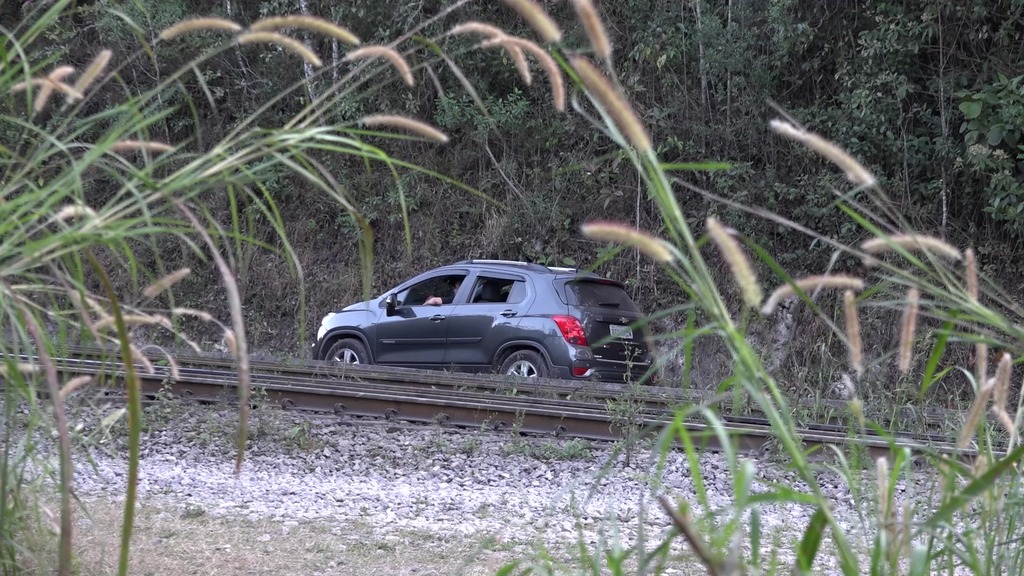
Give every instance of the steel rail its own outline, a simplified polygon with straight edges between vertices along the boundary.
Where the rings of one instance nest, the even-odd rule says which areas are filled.
[[[424,386],[417,382],[402,381],[395,384],[356,380],[348,382],[349,387],[365,386],[369,392],[384,392],[407,393],[410,385],[417,395],[425,397],[450,395],[451,389]],[[237,381],[237,374],[233,371],[182,368],[178,367],[178,377],[191,381],[201,380],[207,383],[233,386]],[[58,367],[66,372],[74,371],[75,367],[92,367],[78,373],[93,375],[102,374],[109,370],[118,370],[122,364],[108,361],[60,360]],[[334,385],[332,381],[297,379],[285,377],[275,374],[255,373],[257,387],[277,382],[289,386],[300,384],[313,387]],[[575,408],[586,409],[595,407],[593,402],[576,401],[544,397],[530,397],[531,406],[547,406],[562,409]],[[805,427],[814,430],[844,433],[848,430],[845,426],[823,423],[817,423]],[[764,422],[763,418],[730,415],[726,414],[721,417],[733,423],[744,422],[755,424]],[[650,414],[662,414],[672,411],[672,405],[658,404],[654,407],[646,406],[644,412]],[[458,390],[463,397],[485,399],[490,397],[486,391],[481,395],[480,390]],[[944,441],[944,436],[931,434],[918,434],[916,437],[933,441]],[[164,379],[173,377],[170,369],[166,367],[156,367]],[[135,364],[136,372],[143,372],[143,366]]]
[[[250,360],[250,369],[267,375],[274,374],[287,375],[310,380],[333,379],[370,382],[378,384],[390,383],[419,388],[430,386],[451,389],[471,389],[506,394],[512,391],[520,395],[555,398],[566,400],[581,399],[607,402],[622,400],[625,393],[630,402],[638,402],[652,409],[701,403],[709,400],[709,395],[699,391],[643,385],[628,388],[624,385],[589,381],[583,382],[552,379],[528,379],[495,374],[454,372],[394,367],[351,365],[313,361],[294,364]],[[839,425],[837,416],[847,412],[846,401],[821,399],[812,402],[798,399],[790,404],[791,410],[814,414],[817,423]],[[207,355],[177,355],[173,356],[178,367],[234,369],[236,361],[230,357]],[[929,409],[919,420],[928,429],[940,429],[951,422],[964,420],[963,412],[943,409]],[[68,346],[66,352],[80,358],[119,358],[119,351],[112,348],[77,346]],[[731,412],[733,407],[730,399],[722,399],[716,403],[724,414]],[[151,353],[146,356],[152,361],[160,361],[164,356]],[[879,422],[886,426],[894,423]]]
[[[610,415],[606,404],[529,396],[514,396],[417,384],[299,378],[253,371],[251,385],[265,391],[267,398],[286,409],[332,412],[341,417],[372,417],[449,426],[503,430],[605,441],[619,440],[626,432],[625,425],[638,427],[650,434],[674,422],[675,412],[663,404],[659,410],[648,406],[623,426]],[[237,374],[229,371],[178,367],[175,379],[169,366],[154,366],[151,374],[142,364],[134,363],[144,394],[152,396],[165,392],[194,400],[221,401],[237,398]],[[806,449],[856,445],[865,448],[874,456],[888,454],[893,447],[910,449],[915,454],[944,454],[973,459],[975,451],[957,449],[943,437],[934,435],[894,435],[892,439],[870,434],[852,438],[846,428],[832,425],[818,425],[797,430]],[[765,419],[722,416],[729,441],[742,451],[761,451],[776,436]],[[88,375],[97,376],[101,387],[106,379],[123,387],[124,365],[111,360],[86,360],[62,358],[55,361],[57,369],[66,376]],[[723,447],[715,428],[705,423],[686,421],[684,425],[701,448],[719,450]],[[35,357],[20,355],[22,361],[39,361]]]

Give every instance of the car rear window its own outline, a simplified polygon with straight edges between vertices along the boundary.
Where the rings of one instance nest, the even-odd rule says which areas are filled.
[[[591,282],[570,282],[565,285],[567,291],[571,294],[577,305],[590,308],[613,308],[626,311],[640,312],[638,308],[626,292],[620,287],[614,284]]]

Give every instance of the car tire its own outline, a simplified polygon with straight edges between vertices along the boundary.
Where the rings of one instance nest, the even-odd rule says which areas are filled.
[[[549,372],[546,360],[541,354],[533,350],[519,350],[509,355],[504,361],[499,369],[499,373],[503,375],[515,375],[523,377],[538,377],[543,378],[547,377]]]
[[[337,362],[345,364],[362,364],[367,365],[371,363],[367,350],[361,341],[349,338],[345,338],[334,343],[330,348],[325,356],[325,360],[332,362]]]

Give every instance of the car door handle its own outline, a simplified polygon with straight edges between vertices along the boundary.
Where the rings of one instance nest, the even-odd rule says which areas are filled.
[[[444,315],[434,315],[429,319],[433,322],[438,322],[446,318]]]
[[[505,310],[500,313],[503,317],[504,317],[508,318],[516,316],[516,311],[512,310]]]

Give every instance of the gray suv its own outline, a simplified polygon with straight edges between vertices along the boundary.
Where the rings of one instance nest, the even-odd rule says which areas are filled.
[[[313,360],[480,372],[494,372],[518,376],[611,381],[638,381],[650,376],[651,361],[645,317],[619,283],[588,272],[522,262],[487,260],[467,260],[427,271],[406,281],[374,299],[351,305],[323,317],[312,352]]]

